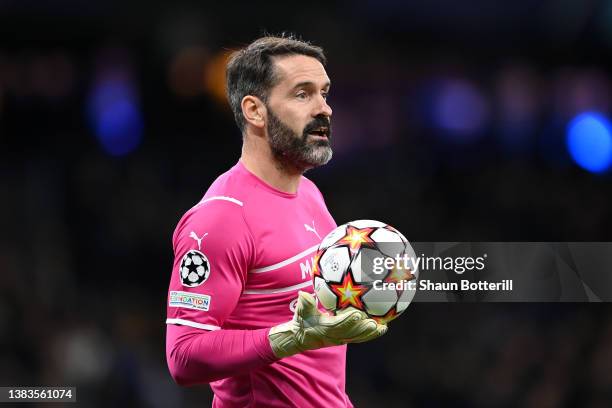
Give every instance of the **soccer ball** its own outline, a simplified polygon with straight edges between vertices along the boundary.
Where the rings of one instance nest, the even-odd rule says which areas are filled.
[[[186,253],[182,260],[180,267],[180,273],[181,281],[184,286],[191,287],[198,286],[206,281],[210,273],[210,266],[207,257],[199,251],[195,250],[191,250]]]
[[[372,318],[381,323],[386,323],[394,319],[405,311],[415,295],[418,275],[418,268],[414,265],[415,253],[408,241],[399,231],[387,224],[372,220],[357,220],[337,227],[324,238],[319,246],[314,259],[313,272],[313,281],[315,292],[320,303],[326,309],[334,313],[348,307],[353,307],[365,312]]]

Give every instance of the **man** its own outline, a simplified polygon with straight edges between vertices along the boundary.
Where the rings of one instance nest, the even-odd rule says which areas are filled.
[[[313,255],[322,237],[337,226],[326,208],[322,195],[313,183],[302,175],[306,170],[327,163],[333,154],[330,147],[332,111],[326,100],[331,84],[324,67],[325,59],[322,48],[288,37],[263,37],[233,55],[227,66],[227,91],[236,121],[243,134],[242,154],[238,163],[214,182],[200,202],[182,217],[173,235],[175,258],[169,292],[167,328],[167,359],[172,376],[179,385],[210,383],[215,395],[212,407],[276,407],[295,406],[348,407],[352,405],[344,390],[346,343],[367,341],[385,333],[386,326],[378,324],[360,311],[350,308],[334,316],[319,311],[312,295],[311,271]]]

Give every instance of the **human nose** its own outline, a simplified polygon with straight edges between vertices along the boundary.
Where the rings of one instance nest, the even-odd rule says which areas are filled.
[[[333,112],[332,109],[327,102],[325,98],[321,95],[319,97],[319,103],[317,106],[316,112],[313,116],[315,117],[322,114],[328,117],[331,117]]]

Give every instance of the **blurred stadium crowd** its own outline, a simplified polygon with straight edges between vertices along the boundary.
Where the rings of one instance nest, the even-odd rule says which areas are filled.
[[[361,218],[379,219],[395,226],[413,241],[611,241],[610,195],[612,84],[609,58],[612,47],[612,1],[525,1],[494,3],[480,0],[461,5],[448,0],[424,2],[376,1],[313,3],[296,14],[285,3],[245,4],[121,4],[64,0],[54,3],[0,2],[0,265],[0,385],[77,385],[79,406],[201,406],[212,399],[208,388],[180,389],[172,383],[164,361],[165,300],[172,258],[171,233],[181,214],[198,200],[212,181],[238,159],[241,140],[223,94],[223,69],[228,53],[266,31],[293,31],[326,49],[332,86],[334,160],[330,164],[307,174],[319,185],[338,224]],[[612,315],[607,304],[414,304],[382,340],[349,348],[347,390],[357,406],[469,407],[605,407],[612,401]]]

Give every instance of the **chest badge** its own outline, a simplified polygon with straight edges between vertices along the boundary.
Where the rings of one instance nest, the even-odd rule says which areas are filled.
[[[312,222],[312,226],[307,224],[304,224],[306,231],[314,233],[319,239],[320,240],[322,239],[316,230],[314,222],[314,219]]]
[[[192,230],[189,236],[191,238],[192,238],[197,241],[198,245],[198,249],[201,250],[201,242],[205,236],[206,237],[209,234],[207,233],[206,233],[200,237],[193,231]]]

